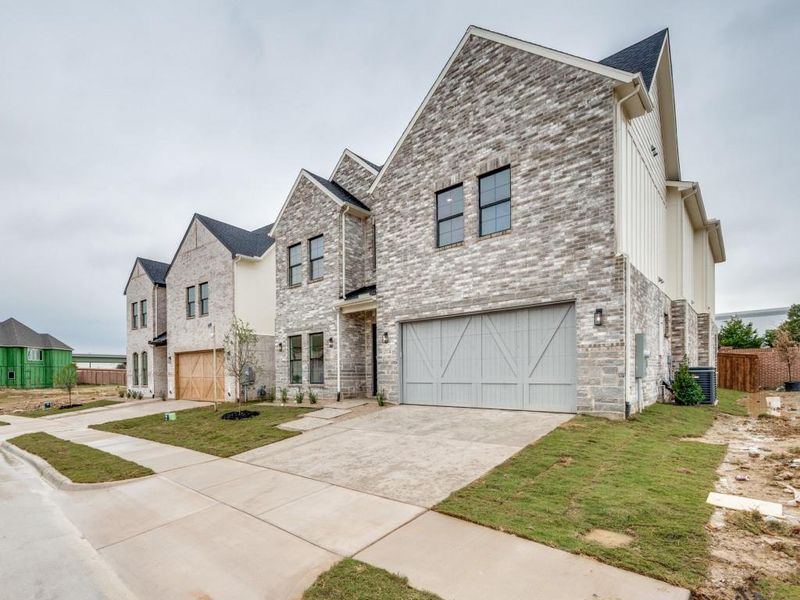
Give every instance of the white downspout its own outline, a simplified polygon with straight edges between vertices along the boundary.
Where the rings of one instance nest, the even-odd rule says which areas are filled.
[[[349,205],[344,207],[341,216],[342,221],[341,234],[342,271],[342,291],[341,296],[344,301],[346,294],[346,222],[346,215],[349,210]]]
[[[344,207],[341,216],[342,223],[341,230],[341,245],[342,267],[342,287],[341,297],[343,301],[346,296],[346,215],[350,209],[349,205]],[[337,306],[336,313],[336,328],[337,350],[337,357],[336,361],[337,367],[337,401],[341,399],[341,356],[340,319],[341,311]]]
[[[629,379],[630,375],[629,362],[629,353],[631,352],[630,327],[630,271],[627,256],[625,256],[624,265],[625,270],[624,287],[624,303],[623,322],[625,346],[624,375],[624,399],[627,405],[629,401]],[[621,132],[621,123],[617,122],[615,130],[615,238],[618,253],[621,249],[619,246],[620,224],[619,212],[621,199],[621,192],[619,179],[621,146],[621,140],[617,139]],[[624,118],[621,107],[624,102],[638,93],[640,87],[638,83],[634,83],[634,90],[616,102],[614,115],[617,120]]]

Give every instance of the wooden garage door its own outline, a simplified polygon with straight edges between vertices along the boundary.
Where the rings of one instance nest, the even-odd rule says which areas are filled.
[[[415,404],[493,408],[561,412],[576,412],[576,350],[575,311],[573,303],[410,323],[402,325],[402,365],[403,403]]]
[[[213,351],[203,351],[201,352],[180,353],[176,355],[177,367],[176,378],[177,391],[176,398],[181,399],[204,400],[214,400]],[[217,354],[217,400],[224,400],[223,352],[218,349]]]

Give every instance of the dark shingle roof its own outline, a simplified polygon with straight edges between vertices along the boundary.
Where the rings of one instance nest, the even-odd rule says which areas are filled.
[[[369,207],[366,205],[340,185],[315,174],[307,171],[307,173],[329,191],[342,201],[350,204],[364,210],[369,211]]]
[[[153,283],[157,285],[166,285],[166,273],[170,265],[166,263],[140,257],[137,259]]]
[[[0,346],[5,347],[26,347],[50,349],[58,349],[71,350],[73,349],[50,334],[40,334],[12,317],[0,323]]]
[[[165,332],[157,336],[147,343],[151,345],[156,346],[163,346],[167,344],[167,333]]]
[[[378,171],[379,173],[382,168],[382,166],[380,166],[368,160],[362,156],[354,152],[353,153],[353,154],[377,171]]]
[[[267,235],[272,226],[271,224],[252,231],[247,230],[198,214],[194,216],[234,255],[254,257],[262,256],[270,246],[274,243],[274,239]]]
[[[664,29],[600,61],[601,64],[632,73],[637,73],[641,72],[646,86],[650,89],[664,40],[668,33],[668,29]]]
[[[349,300],[364,295],[368,295],[375,296],[377,292],[376,289],[376,284],[365,286],[349,292],[345,293],[345,300]]]

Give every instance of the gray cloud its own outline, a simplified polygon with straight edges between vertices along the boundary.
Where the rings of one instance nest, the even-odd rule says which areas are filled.
[[[252,229],[274,219],[300,167],[328,174],[345,145],[382,163],[469,23],[476,24],[590,58],[600,58],[665,26],[671,27],[683,176],[701,181],[709,214],[723,219],[729,262],[718,269],[718,309],[722,311],[780,305],[800,300],[794,173],[797,162],[798,121],[792,100],[797,94],[795,41],[800,35],[800,5],[795,2],[529,2],[247,2],[0,2],[0,235],[4,250],[0,256],[0,319],[12,315],[40,330],[52,332],[82,351],[123,351],[125,331],[122,291],[135,255],[169,261],[193,212],[200,212]]]

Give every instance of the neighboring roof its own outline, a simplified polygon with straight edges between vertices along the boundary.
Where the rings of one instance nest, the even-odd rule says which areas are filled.
[[[393,149],[384,165],[369,188],[369,193],[373,192],[408,135],[470,37],[478,37],[531,53],[549,59],[610,78],[622,84],[629,84],[636,93],[629,98],[637,97],[641,105],[641,113],[652,111],[652,100],[648,94],[646,85],[640,85],[638,92],[634,84],[644,81],[638,70],[633,72],[549,48],[492,31],[473,26],[470,26],[433,84]]]
[[[602,64],[632,73],[641,73],[648,90],[651,86],[665,40],[668,34],[668,29],[664,29],[598,62]]]
[[[372,284],[374,285],[365,286],[361,288],[345,293],[345,300],[349,300],[363,295],[367,295],[372,296],[376,295],[376,285]]]
[[[127,290],[136,267],[137,263],[141,264],[143,269],[154,285],[162,286],[166,286],[166,274],[169,270],[170,264],[143,258],[137,257],[132,268],[124,289],[123,294],[127,294]]]
[[[718,313],[714,316],[716,320],[727,320],[736,317],[743,319],[743,320],[752,317],[758,317],[779,316],[786,317],[790,307],[778,307],[776,308],[760,309],[741,311],[737,311],[725,313]]]
[[[369,207],[358,199],[336,182],[331,181],[313,173],[306,171],[307,174],[315,180],[328,191],[344,202],[352,205],[364,210],[369,211]]]
[[[167,263],[139,257],[137,259],[148,276],[154,284],[163,286],[166,285],[166,281],[165,277],[170,265]]]
[[[50,334],[40,334],[12,317],[0,323],[0,346],[5,347],[17,347],[72,350],[73,349]]]
[[[372,168],[372,169],[376,171],[376,173],[380,171],[382,169],[382,165],[380,166],[351,151],[350,151],[352,154]]]
[[[247,230],[195,213],[194,217],[198,220],[235,256],[260,257],[275,241],[267,234],[272,226],[271,224],[252,231]]]
[[[154,339],[148,342],[150,345],[157,346],[163,346],[167,344],[167,333],[165,332],[155,337]]]

